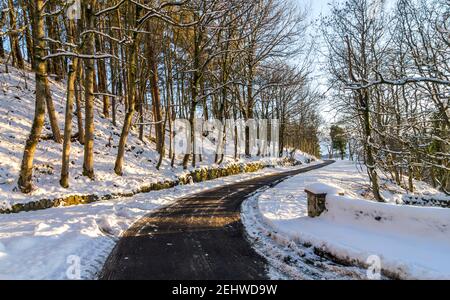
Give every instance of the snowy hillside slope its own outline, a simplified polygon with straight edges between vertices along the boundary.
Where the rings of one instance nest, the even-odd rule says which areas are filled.
[[[155,179],[156,175],[150,173],[154,166],[157,155],[151,146],[138,140],[135,134],[130,135],[130,144],[139,146],[130,148],[126,151],[125,176],[121,177],[115,175],[113,171],[114,163],[120,131],[120,127],[114,127],[109,120],[100,118],[100,110],[96,109],[95,120],[95,148],[94,152],[96,179],[95,185],[88,179],[82,176],[83,146],[77,142],[73,143],[71,154],[70,187],[67,191],[59,186],[62,145],[54,142],[41,140],[36,150],[34,176],[33,181],[36,187],[32,194],[25,196],[16,190],[16,186],[24,144],[30,129],[34,111],[34,74],[24,71],[20,71],[10,67],[8,74],[0,72],[0,80],[2,87],[0,95],[0,184],[0,199],[13,203],[41,198],[50,194],[56,197],[62,194],[71,193],[77,193],[106,192],[113,188],[125,190],[137,185],[150,175]],[[51,81],[51,90],[61,132],[64,127],[65,91],[64,84]],[[50,126],[47,118],[43,135],[51,134]],[[75,117],[74,119],[74,132],[78,131]],[[112,147],[108,147],[110,136]],[[169,176],[163,172],[163,176]]]
[[[165,161],[158,172],[155,167],[158,157],[154,144],[148,141],[143,142],[138,139],[137,131],[131,131],[125,156],[124,173],[122,177],[115,175],[113,170],[120,134],[123,115],[119,108],[117,119],[118,127],[113,126],[111,121],[102,117],[101,102],[97,103],[95,113],[95,137],[94,156],[95,178],[94,182],[82,176],[83,152],[83,145],[77,142],[72,143],[70,173],[70,189],[65,189],[59,186],[62,145],[51,141],[42,140],[38,145],[35,157],[34,181],[35,189],[30,195],[25,195],[17,191],[17,182],[25,141],[30,130],[34,112],[34,102],[35,82],[33,73],[8,67],[9,73],[5,73],[3,67],[0,72],[0,208],[8,208],[14,204],[66,196],[76,194],[93,194],[102,195],[112,193],[125,193],[140,188],[143,183],[147,184],[167,180],[174,180],[186,172],[178,164],[173,170],[170,166],[169,161]],[[65,84],[50,80],[53,99],[59,122],[61,133],[64,128],[65,92]],[[47,117],[43,136],[51,134],[50,124]],[[212,157],[206,158],[198,166],[213,165]],[[234,157],[226,157],[223,164],[235,163]],[[73,133],[78,132],[75,116],[73,122]],[[259,158],[251,158],[252,161]]]

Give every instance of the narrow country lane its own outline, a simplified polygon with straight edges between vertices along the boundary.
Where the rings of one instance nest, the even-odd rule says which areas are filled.
[[[328,161],[324,163],[278,174],[260,177],[207,191],[181,199],[174,204],[144,217],[133,225],[122,237],[108,258],[99,277],[101,279],[112,279],[203,280],[222,280],[233,279],[238,280],[267,279],[266,268],[267,263],[264,258],[257,254],[245,237],[244,228],[241,222],[240,211],[242,202],[258,189],[267,186],[272,186],[291,176],[321,168],[334,162]]]

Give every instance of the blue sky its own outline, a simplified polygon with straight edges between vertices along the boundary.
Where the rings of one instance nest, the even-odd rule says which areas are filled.
[[[313,11],[314,16],[316,17],[320,15],[320,13],[324,12],[325,14],[328,10],[328,5],[326,5],[332,1],[328,0],[311,0],[313,1],[305,0],[296,0],[298,3],[303,4],[307,4],[307,5],[311,4],[311,7]]]
[[[294,0],[297,4],[299,8],[306,8],[308,12],[310,21],[317,20],[321,14],[326,15],[329,13],[329,6],[328,4],[333,2],[336,0]],[[323,92],[327,90],[326,78],[326,74],[321,70],[320,64],[322,61],[321,57],[317,56],[315,64],[314,63],[315,69],[313,75],[315,79],[314,85],[318,86],[319,90],[323,91]],[[324,120],[327,124],[332,123],[335,116],[330,107],[325,103],[321,103],[321,114]],[[316,29],[312,28],[311,34],[317,34]]]
[[[311,17],[316,18],[322,13],[324,13],[328,12],[328,3],[332,2],[334,0],[295,0],[293,1],[297,2],[300,7],[310,7],[312,11],[311,12],[313,16]]]

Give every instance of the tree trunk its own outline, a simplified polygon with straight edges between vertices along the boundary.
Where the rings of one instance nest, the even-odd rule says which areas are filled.
[[[3,38],[4,37],[0,36],[0,58],[4,59],[3,58],[5,57],[5,53],[3,43]]]
[[[118,152],[115,164],[115,168],[114,169],[116,174],[120,176],[124,175],[123,174],[123,166],[125,150],[127,140],[131,127],[133,116],[135,111],[134,106],[134,105],[130,103],[129,108],[125,116],[125,118],[119,143]]]
[[[225,115],[227,94],[227,90],[225,85],[221,88],[221,100],[220,107],[218,111],[219,117],[220,122],[221,121],[223,126],[223,130],[219,134],[218,139],[218,143],[216,148],[215,161],[216,164],[221,164],[224,158],[226,141],[226,124]],[[225,69],[226,67],[226,63],[223,63],[222,68],[222,84],[225,84],[227,78]]]
[[[99,93],[107,94],[106,66],[104,60],[97,60],[97,65],[98,85],[98,89]],[[110,116],[109,112],[110,106],[110,104],[109,97],[105,95],[102,95],[103,103],[103,114],[105,118],[109,118]],[[103,42],[101,37],[97,36],[96,36],[95,40],[96,46],[96,51],[99,52],[103,53],[102,42]]]
[[[11,55],[13,59],[13,66],[14,66],[20,69],[24,69],[24,62],[19,42],[19,35],[17,29],[17,13],[14,6],[13,0],[8,0],[9,15],[10,27],[10,32],[9,37],[10,43]]]
[[[49,72],[54,73],[56,81],[61,81],[64,77],[64,61],[62,57],[54,57],[54,58],[47,60],[49,67]],[[50,15],[46,19],[47,30],[48,32],[48,37],[56,41],[60,40],[60,33],[59,26],[58,22],[54,22],[54,21]],[[56,10],[56,4],[52,1],[48,1],[48,4],[46,5],[48,13],[52,12]],[[58,53],[58,45],[54,43],[49,43],[50,53]]]
[[[370,111],[369,102],[369,98],[368,91],[366,90],[360,93],[360,97],[363,110],[364,128],[366,139],[364,144],[366,155],[366,163],[368,174],[372,184],[372,191],[374,196],[376,200],[380,202],[385,202],[380,193],[378,178],[373,151],[373,147],[369,144],[372,142],[371,131]]]
[[[172,58],[169,40],[166,47],[167,51],[165,55],[166,59],[165,66],[166,64],[166,91],[167,95],[166,112],[167,117],[166,118],[168,122],[169,128],[169,158],[172,158],[173,154],[173,111],[174,105],[173,107],[174,97],[173,85],[172,64]]]
[[[78,58],[74,57],[69,67],[68,79],[67,86],[67,99],[65,116],[64,139],[62,157],[62,168],[61,172],[60,185],[64,188],[69,188],[69,173],[71,141],[72,127],[73,110],[75,94],[75,88],[76,78],[78,71]],[[74,23],[71,19],[68,26],[68,43],[74,43],[74,36],[75,32]]]
[[[150,66],[151,73],[150,82],[152,94],[153,105],[153,112],[155,125],[155,129],[157,150],[160,156],[164,157],[165,153],[164,141],[165,139],[165,133],[162,114],[161,105],[160,93],[158,85],[159,81],[158,77],[158,73],[157,56],[154,49],[152,40],[149,42],[148,49],[148,58]]]
[[[165,147],[164,140],[163,138],[162,149],[162,153],[159,158],[159,159],[156,167],[158,171],[159,170],[162,164],[165,153]],[[164,130],[166,128],[169,115],[166,111],[166,113],[164,118],[163,129]]]
[[[33,41],[31,33],[29,24],[31,24],[31,13],[29,5],[26,0],[22,0],[20,1],[24,19],[25,24],[25,28],[24,32],[26,44],[27,52],[27,56],[28,60],[32,67],[33,70],[34,68],[34,64],[33,60],[34,56],[33,49]]]
[[[93,157],[94,139],[94,88],[95,68],[93,59],[87,59],[85,63],[85,137],[84,152],[83,175],[89,177],[90,179],[94,179],[94,161]],[[95,30],[95,21],[94,10],[96,1],[91,1],[91,4],[85,4],[85,16],[88,29]],[[92,55],[95,47],[95,37],[93,33],[88,33],[86,37],[85,53],[88,55]]]
[[[52,98],[51,90],[49,85],[47,85],[46,90],[46,98],[47,110],[50,122],[51,128],[53,134],[53,138],[56,143],[60,144],[62,143],[62,139],[58,123],[58,120]]]
[[[253,119],[253,89],[251,81],[249,81],[247,89],[248,97],[246,116],[245,121],[247,121],[251,119]],[[245,126],[245,155],[248,157],[252,156],[251,155],[250,142],[250,130],[249,126]]]
[[[61,174],[60,185],[65,188],[69,188],[69,168],[70,152],[71,144],[72,124],[73,108],[75,93],[76,67],[77,69],[78,59],[74,58],[73,62],[69,67],[68,81],[67,86],[67,94],[66,113],[65,118],[64,139],[62,157],[62,169]]]
[[[194,137],[195,139],[194,133],[195,129],[194,128],[195,124],[194,124],[196,105],[197,107],[197,102],[193,99],[191,102],[190,111],[189,122],[191,127],[190,134],[190,139],[191,145],[188,145],[188,149],[192,149],[187,151],[193,152],[192,153],[193,157],[193,161],[192,166],[196,167],[195,166],[195,156],[194,149],[195,151],[195,146]],[[191,153],[187,152],[189,153],[185,153],[183,160],[183,168],[186,169],[188,168],[188,165]]]
[[[138,33],[133,31],[132,43],[129,49],[129,61],[127,65],[128,69],[127,75],[128,75],[127,91],[128,103],[128,108],[126,113],[118,148],[118,152],[115,164],[114,170],[117,175],[122,176],[123,174],[123,166],[125,150],[128,137],[131,128],[134,112],[135,114],[136,86],[136,74],[137,70],[138,48],[139,43],[138,38]],[[129,9],[128,16],[131,18],[138,18],[134,5],[129,5]]]
[[[413,193],[414,191],[414,185],[413,181],[414,173],[413,169],[411,165],[411,162],[409,162],[408,169],[408,188],[409,192]]]
[[[118,85],[120,83],[120,79],[118,78],[120,75],[118,69],[118,63],[115,59],[111,59],[110,66],[110,70],[112,85],[112,94],[115,96],[110,100],[112,101],[111,105],[112,111],[112,125],[117,126],[116,116],[116,112],[117,98],[119,92]],[[116,55],[117,51],[117,46],[111,41],[110,40],[109,44],[111,52],[112,55]]]
[[[35,112],[31,131],[26,143],[23,156],[18,183],[19,189],[24,193],[28,193],[32,191],[32,183],[33,163],[35,151],[44,125],[45,115],[45,100],[47,92],[48,79],[47,78],[47,63],[42,59],[45,55],[45,51],[46,45],[44,40],[45,36],[44,26],[43,11],[45,0],[35,0],[34,7],[34,16],[35,20],[33,23],[35,27],[33,31],[35,43],[35,52],[36,71],[35,75],[36,79],[36,93]]]
[[[253,85],[254,75],[254,68],[252,64],[254,57],[254,47],[252,44],[250,47],[251,50],[249,54],[248,74],[247,91],[247,104],[245,116],[245,121],[253,119],[254,115],[253,109],[254,105]],[[250,158],[251,155],[250,142],[250,128],[246,125],[245,132],[245,155]]]
[[[85,145],[85,133],[83,123],[82,101],[82,91],[81,87],[83,80],[83,74],[82,70],[81,63],[78,63],[77,76],[77,88],[75,92],[76,106],[77,125],[78,131],[78,140],[81,145]]]

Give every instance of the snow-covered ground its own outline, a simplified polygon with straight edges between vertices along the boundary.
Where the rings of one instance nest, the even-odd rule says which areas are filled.
[[[346,161],[339,161],[328,167],[296,176],[285,181],[273,188],[265,191],[244,204],[244,222],[251,237],[265,229],[272,239],[285,246],[289,246],[286,250],[292,253],[292,248],[310,245],[340,259],[363,266],[374,266],[374,260],[380,259],[381,268],[388,274],[407,279],[415,278],[420,279],[450,279],[450,261],[447,256],[450,251],[450,210],[446,208],[428,207],[416,207],[394,204],[407,195],[394,187],[386,181],[382,184],[385,188],[383,194],[390,203],[378,203],[363,198],[370,198],[367,192],[368,179],[366,174],[358,170],[354,163]],[[327,211],[317,218],[307,218],[306,187],[327,191]],[[434,190],[423,183],[419,183],[417,192],[422,195],[448,199],[448,197]],[[273,248],[262,245],[259,250],[263,252]],[[346,196],[338,195],[341,190]],[[296,271],[289,266],[291,273]],[[305,251],[300,251],[304,257]],[[269,257],[274,254],[266,253]],[[287,268],[281,264],[280,268]]]
[[[326,168],[297,176],[253,198],[244,204],[244,219],[250,235],[265,234],[283,246],[271,246],[270,250],[284,259],[272,261],[285,271],[279,273],[272,271],[275,278],[364,278],[366,272],[357,267],[343,268],[320,258],[312,249],[303,245],[310,244],[335,256],[364,265],[369,255],[379,255],[383,269],[404,278],[450,278],[450,261],[444,256],[450,252],[450,219],[449,210],[437,208],[409,208],[394,205],[412,197],[386,179],[382,181],[383,195],[391,204],[372,203],[368,187],[368,177],[351,163],[341,161]],[[7,215],[0,215],[0,279],[66,279],[71,274],[77,278],[77,269],[81,278],[94,278],[122,232],[141,217],[186,195],[259,175],[282,171],[287,169],[279,167],[193,185],[179,186],[172,189],[144,194],[125,199],[118,199],[72,207],[59,207],[40,211]],[[125,158],[124,176],[116,176],[113,171],[123,112],[118,113],[119,127],[114,127],[109,120],[102,117],[98,102],[95,117],[95,182],[82,177],[83,146],[73,142],[71,154],[70,189],[64,189],[59,186],[62,146],[51,141],[41,141],[37,147],[34,175],[35,190],[28,196],[17,191],[16,184],[25,141],[29,131],[34,110],[34,74],[9,67],[9,74],[0,69],[0,208],[7,208],[13,204],[78,194],[105,194],[129,192],[149,183],[175,179],[186,172],[179,165],[172,169],[166,160],[159,172],[155,167],[158,156],[152,143],[140,141],[136,132],[131,132]],[[345,190],[345,199],[332,194],[327,198],[329,211],[316,219],[306,218],[306,197],[303,191],[305,187],[317,182]],[[65,98],[65,84],[51,81],[51,89],[61,131],[63,129]],[[449,198],[426,185],[418,182],[416,197],[449,200]],[[315,158],[297,151],[294,158],[305,163]],[[212,160],[206,157],[198,166],[213,165]],[[44,136],[51,133],[48,121],[46,121]],[[224,164],[236,163],[232,157],[226,157]],[[74,118],[74,134],[78,131]],[[296,260],[296,254],[304,259]],[[306,258],[309,263],[301,264]]]
[[[170,161],[165,160],[160,170],[156,170],[156,164],[159,156],[155,149],[155,145],[147,140],[139,141],[137,130],[131,132],[125,154],[124,176],[117,176],[113,171],[123,116],[122,106],[118,106],[118,127],[113,126],[111,120],[102,117],[101,103],[97,101],[95,112],[95,137],[94,156],[95,178],[94,182],[82,176],[83,154],[83,145],[77,142],[72,143],[70,171],[70,188],[66,189],[60,187],[59,182],[61,169],[61,161],[62,145],[51,141],[40,141],[35,155],[33,181],[35,188],[31,194],[25,195],[17,190],[17,181],[25,142],[30,130],[34,111],[34,101],[35,81],[33,73],[22,70],[18,70],[9,66],[9,73],[5,73],[3,66],[0,71],[0,209],[8,209],[14,204],[35,201],[43,199],[53,199],[71,195],[83,195],[94,194],[98,196],[115,193],[128,193],[155,182],[162,182],[166,180],[174,180],[187,172],[180,165],[182,157],[178,158],[176,168],[171,168]],[[51,80],[51,90],[61,132],[64,128],[64,114],[66,98],[65,82],[59,83]],[[259,160],[260,158],[241,159],[236,162],[233,157],[227,156],[224,160],[223,165]],[[197,166],[208,166],[213,165],[214,155],[204,156],[204,162],[199,162]],[[47,116],[43,136],[52,134]],[[73,133],[78,133],[76,115],[73,119]],[[150,129],[146,127],[146,135]],[[301,156],[303,160],[308,156]]]
[[[71,207],[59,207],[38,211],[8,215],[0,214],[0,279],[66,279],[71,276],[77,278],[77,269],[81,278],[94,278],[123,231],[127,229],[139,218],[165,205],[169,205],[180,197],[214,187],[265,174],[287,170],[287,168],[277,167],[262,170],[251,174],[243,174],[192,185],[180,186],[168,190],[151,192],[124,199],[118,199]],[[7,208],[14,204],[44,199],[52,199],[77,194],[94,194],[100,196],[105,194],[129,192],[153,182],[175,179],[186,172],[179,165],[175,168],[171,168],[167,160],[159,171],[155,167],[158,157],[153,143],[140,141],[136,132],[131,132],[125,157],[124,176],[120,177],[114,174],[113,170],[119,136],[121,128],[122,112],[118,112],[118,127],[114,127],[110,120],[103,118],[101,114],[101,103],[97,103],[95,117],[95,182],[82,177],[83,146],[76,142],[72,144],[71,154],[70,189],[64,189],[59,186],[62,146],[52,141],[40,141],[35,156],[34,182],[35,190],[27,196],[17,191],[16,184],[25,141],[30,129],[34,110],[34,74],[9,67],[9,74],[0,69],[0,208]],[[51,81],[51,89],[61,131],[63,130],[65,99],[65,84]],[[308,162],[312,156],[298,152],[295,157],[302,162]],[[212,158],[204,157],[204,161],[197,166],[206,166],[213,165]],[[43,135],[51,135],[50,125],[47,119]],[[223,164],[236,163],[232,157],[226,157]],[[259,160],[259,157],[236,161],[238,163]],[[266,157],[265,162],[276,164],[275,160]],[[77,132],[76,116],[74,116],[74,133]]]
[[[293,168],[279,167],[261,170],[255,173],[232,176],[201,183],[176,187],[172,189],[141,194],[131,198],[106,201],[77,206],[52,208],[46,210],[6,215],[0,215],[0,279],[72,279],[77,273],[75,268],[78,260],[80,264],[79,273],[82,279],[94,279],[123,231],[127,229],[137,220],[143,216],[163,206],[173,204],[178,198],[207,189],[228,184],[258,176],[289,170]]]

